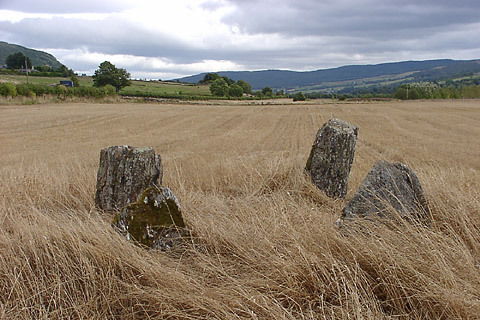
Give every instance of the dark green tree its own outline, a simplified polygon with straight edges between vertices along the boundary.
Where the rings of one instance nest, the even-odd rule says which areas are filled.
[[[226,76],[222,76],[221,78],[223,78],[229,86],[235,83],[235,81],[231,79]]]
[[[243,88],[237,84],[235,83],[233,83],[233,84],[229,86],[228,93],[229,96],[234,97],[242,97],[244,92]]]
[[[48,66],[35,66],[35,70],[39,71],[40,72],[53,72],[55,71],[52,67]]]
[[[262,92],[263,96],[270,97],[274,96],[273,95],[273,90],[269,87],[264,87],[262,90]]]
[[[116,88],[117,93],[123,88],[127,86],[131,85],[130,74],[124,69],[120,68],[116,68],[113,64],[108,61],[104,61],[95,72],[93,76],[92,76],[95,87],[101,87],[105,86],[109,84]]]
[[[408,95],[407,99],[412,100],[421,99],[422,97],[420,92],[417,88],[413,88],[408,91]]]
[[[406,88],[402,86],[403,87],[398,88],[398,89],[394,95],[395,98],[397,99],[406,100],[407,98],[407,93]]]
[[[301,92],[299,92],[293,95],[293,101],[305,101],[306,99],[305,95]]]
[[[70,74],[70,70],[64,65],[62,65],[58,68],[57,68],[56,72],[61,73],[62,73],[62,77],[68,77]]]
[[[249,94],[251,94],[252,93],[252,89],[251,85],[247,82],[243,80],[238,80],[237,83],[240,87],[242,87],[244,93]]]
[[[200,80],[199,83],[211,83],[219,78],[219,75],[216,73],[208,73],[204,76],[203,80]]]
[[[451,86],[455,87],[456,86],[455,82],[451,79],[447,79],[445,83],[446,86]]]
[[[18,52],[7,56],[7,57],[5,61],[8,69],[20,69],[25,68],[25,62],[27,62],[27,68],[31,68],[32,67],[32,63],[29,57],[25,56],[22,52]]]
[[[229,86],[225,80],[226,79],[220,78],[216,80],[212,82],[212,83],[210,86],[210,90],[213,96],[222,97],[227,95],[229,90]]]

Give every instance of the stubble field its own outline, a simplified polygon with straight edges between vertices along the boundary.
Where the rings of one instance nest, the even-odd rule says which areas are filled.
[[[480,319],[480,100],[464,101],[389,102],[381,103],[338,103],[328,102],[278,105],[146,104],[92,104],[0,105],[0,318],[15,319],[396,319]],[[100,149],[112,145],[150,146],[162,156],[164,172],[163,185],[168,186],[179,199],[184,211],[184,219],[194,236],[184,249],[169,253],[145,250],[126,241],[110,227],[111,215],[100,212],[93,205]],[[435,222],[427,229],[404,224],[390,227],[366,223],[343,234],[334,225],[342,209],[377,160],[402,162],[411,167],[420,179]],[[317,130],[333,116],[360,127],[347,200],[332,200],[316,189],[304,175],[303,170]]]

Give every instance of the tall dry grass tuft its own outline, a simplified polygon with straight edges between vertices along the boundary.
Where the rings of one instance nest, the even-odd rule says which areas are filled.
[[[480,312],[480,162],[470,156],[479,154],[478,129],[461,130],[478,120],[478,107],[466,102],[455,107],[438,102],[422,104],[351,105],[259,106],[79,105],[2,107],[0,161],[0,318],[11,319],[376,319],[477,319]],[[332,115],[360,125],[359,143],[350,181],[349,198],[376,160],[402,160],[414,169],[423,185],[434,221],[430,227],[416,227],[407,223],[383,224],[361,221],[342,231],[333,226],[346,201],[330,199],[314,187],[304,174],[303,169],[316,130]],[[170,253],[144,250],[128,242],[110,227],[111,216],[96,210],[93,201],[98,154],[102,147],[116,144],[151,146],[163,156],[165,174],[164,181],[179,198],[184,210],[184,219],[194,235],[186,247]],[[450,124],[450,132],[443,132],[452,114],[460,120]]]

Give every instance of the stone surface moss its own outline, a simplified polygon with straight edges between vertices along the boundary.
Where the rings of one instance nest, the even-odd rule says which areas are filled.
[[[168,188],[150,187],[143,191],[136,202],[126,206],[122,210],[114,219],[111,223],[129,238],[147,247],[154,247],[154,244],[159,242],[158,237],[162,234],[164,234],[166,229],[178,228],[182,230],[185,226],[181,212],[181,208],[177,199]]]

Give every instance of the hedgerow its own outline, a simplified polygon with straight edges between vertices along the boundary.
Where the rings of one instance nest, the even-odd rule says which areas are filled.
[[[112,85],[107,85],[103,87],[86,87],[82,86],[78,87],[66,87],[62,85],[52,86],[41,84],[24,84],[0,83],[0,95],[7,97],[23,96],[30,97],[50,95],[65,97],[86,97],[103,98],[109,96],[116,96],[116,91]]]

